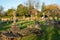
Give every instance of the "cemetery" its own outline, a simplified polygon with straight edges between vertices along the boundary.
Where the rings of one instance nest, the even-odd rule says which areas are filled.
[[[50,3],[49,5],[45,5],[44,1],[42,4],[41,4],[39,0],[38,1],[36,0],[27,0],[25,4],[25,1],[18,5],[15,5],[18,7],[14,8],[14,7],[4,11],[2,6],[0,6],[0,40],[60,40],[60,6],[57,4],[52,4]],[[13,5],[12,3],[13,7],[15,4]],[[14,3],[13,0],[12,2]]]

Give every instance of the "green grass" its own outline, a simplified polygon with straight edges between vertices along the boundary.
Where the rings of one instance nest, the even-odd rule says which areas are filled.
[[[21,40],[60,40],[60,29],[57,28],[52,25],[47,26],[49,25],[45,25],[44,26],[45,22],[40,22],[41,26],[40,28],[42,28],[40,29],[45,31],[44,35],[40,34],[41,35],[31,34],[27,36],[23,37],[22,38]],[[23,21],[25,22],[21,21],[16,23],[18,24],[18,26],[22,29],[26,28],[28,25],[32,25],[33,24],[34,26],[34,21]],[[6,22],[2,22],[4,23],[0,24],[0,31],[3,30],[5,30],[9,28],[10,26],[11,28],[12,22],[9,22],[9,24],[6,24]]]
[[[36,40],[37,38],[38,37],[34,34],[31,34],[27,36],[22,38],[21,40]]]
[[[37,35],[35,34],[31,35],[26,36],[28,37],[23,37],[22,40],[60,40],[60,34],[59,33],[60,31],[57,29],[56,31],[56,28],[50,27],[45,30],[47,32],[43,35]],[[59,31],[59,32],[58,32],[58,31]]]
[[[5,30],[9,28],[11,26],[12,22],[11,23],[10,21],[8,25],[7,22],[2,22],[0,25],[0,30]]]

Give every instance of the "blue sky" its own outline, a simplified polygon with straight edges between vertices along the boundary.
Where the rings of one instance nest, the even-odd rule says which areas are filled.
[[[23,4],[27,1],[25,0],[0,0],[0,6],[3,6],[4,8],[4,10],[6,10],[10,8],[17,8],[17,4],[18,5],[22,3]],[[40,0],[41,5],[43,1],[46,5],[52,4],[55,4],[60,5],[60,0]]]

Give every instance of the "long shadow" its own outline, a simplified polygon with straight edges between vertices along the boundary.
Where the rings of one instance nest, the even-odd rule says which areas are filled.
[[[52,39],[50,40],[60,40],[60,34],[58,33],[59,29],[55,27],[54,28],[54,34],[52,35]]]
[[[57,28],[53,26],[50,27],[46,27],[44,26],[40,28],[43,28],[41,29],[45,31],[44,35],[40,34],[41,35],[37,35],[37,40],[60,40],[60,35],[58,31],[60,30],[60,29]],[[51,29],[53,27],[52,31]],[[45,29],[50,29],[48,30]]]
[[[45,31],[44,32],[44,34],[40,33],[40,35],[37,35],[37,40],[48,40],[48,36],[49,34],[46,30],[47,26],[46,28],[46,25],[42,25],[41,30]]]
[[[47,32],[43,35],[37,35],[37,40],[48,40],[48,33]]]

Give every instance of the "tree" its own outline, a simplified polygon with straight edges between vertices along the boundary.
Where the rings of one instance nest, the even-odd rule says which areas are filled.
[[[44,12],[45,4],[44,2],[42,5],[41,12]]]
[[[20,16],[28,15],[28,11],[29,11],[27,7],[26,7],[21,4],[19,6],[18,4],[17,11],[17,15]]]
[[[13,16],[13,12],[15,9],[10,8],[12,9],[8,9],[5,14],[5,15],[10,17]]]
[[[29,11],[30,16],[32,13],[30,12],[34,10],[38,10],[38,9],[40,5],[39,1],[35,0],[27,0],[27,4]]]
[[[1,5],[0,7],[0,16],[2,16],[3,11],[3,7]]]
[[[38,10],[39,6],[40,8],[40,4],[39,0],[38,1],[36,0],[27,0],[27,2],[26,3],[29,9],[30,10],[34,9],[34,8]]]
[[[47,12],[45,13],[49,12],[49,14],[48,15],[52,17],[54,20],[56,16],[58,19],[59,14],[59,10],[60,10],[58,6],[54,4],[51,5],[45,6],[44,12]]]
[[[45,8],[45,3],[43,2],[41,7],[41,11],[40,16],[42,16],[44,11],[46,10],[44,10]]]

